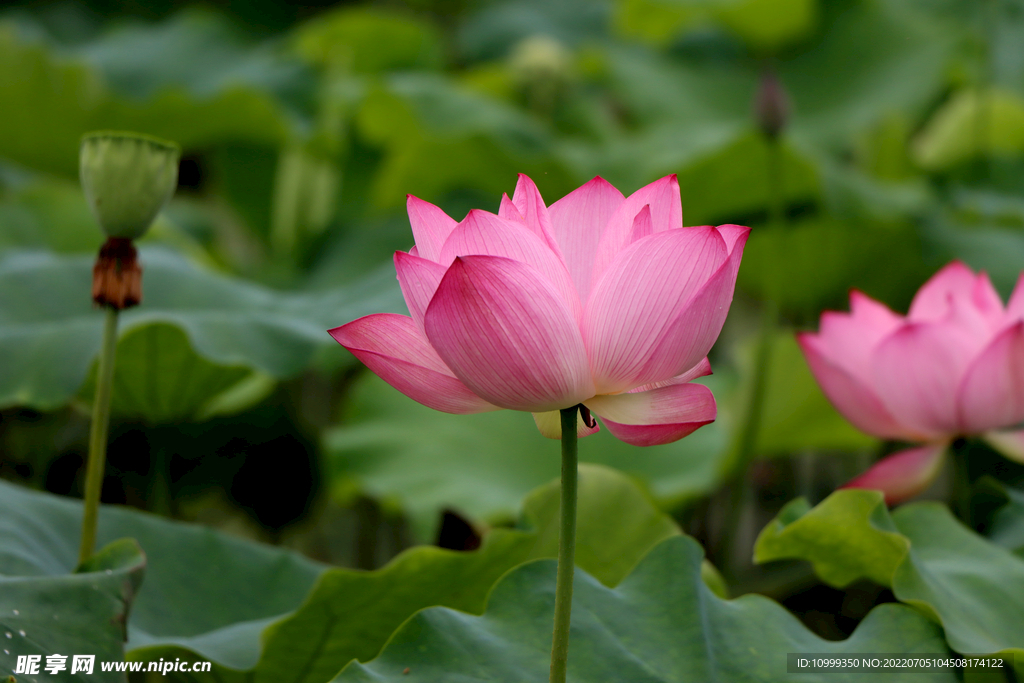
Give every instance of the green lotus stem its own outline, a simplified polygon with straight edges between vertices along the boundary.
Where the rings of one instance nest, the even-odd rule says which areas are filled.
[[[771,359],[772,349],[779,325],[779,308],[776,298],[782,293],[776,290],[764,301],[758,343],[754,359],[752,384],[743,415],[740,431],[726,469],[731,485],[723,530],[718,546],[720,550],[719,564],[728,574],[732,574],[731,550],[738,533],[742,508],[744,504],[747,472],[754,457],[763,416],[768,369]],[[768,213],[769,225],[776,230],[784,230],[785,212],[782,145],[778,137],[767,137],[766,142],[766,176],[768,187]]]
[[[106,307],[103,337],[98,369],[96,390],[93,404],[92,419],[90,434],[82,534],[79,556],[79,566],[91,557],[95,546],[98,514],[105,469],[105,461],[116,348],[118,319],[119,311],[112,307]]]
[[[574,570],[578,476],[577,431],[577,406],[560,410],[562,455],[559,549],[556,588],[552,654],[549,683],[565,683],[566,677]]]
[[[953,461],[953,493],[952,500],[954,512],[959,519],[969,528],[974,529],[972,510],[972,482],[970,477],[969,462],[972,450],[970,441],[961,438],[954,441],[950,448]]]

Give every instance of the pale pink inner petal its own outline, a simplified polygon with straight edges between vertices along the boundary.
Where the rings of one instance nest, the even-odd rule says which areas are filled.
[[[650,235],[654,232],[649,204],[644,206],[634,219],[633,225],[629,239],[629,244]]]
[[[956,261],[946,266],[933,276],[919,289],[912,302],[908,315],[910,321],[935,321],[944,320],[948,313],[951,299],[955,297],[970,298],[975,284],[975,274],[962,262]]]
[[[521,222],[525,222],[525,219],[520,211],[506,193],[503,193],[498,213],[498,216],[509,220],[513,220]]]
[[[988,346],[980,353],[967,370],[959,387],[958,403],[960,411],[960,424],[964,433],[974,434],[989,430],[1010,427],[1024,420],[1024,321],[1013,324],[996,336]]]
[[[939,442],[898,452],[878,461],[866,472],[840,487],[879,490],[883,492],[887,505],[895,505],[924,491],[935,480],[942,468],[947,442]]]
[[[573,315],[573,319],[578,321],[582,313],[582,306],[566,266],[538,235],[530,231],[523,223],[506,219],[482,210],[471,210],[467,216],[452,232],[442,249],[440,263],[447,265],[460,256],[481,255],[498,256],[515,260],[533,266],[559,293]]]
[[[449,217],[439,207],[408,194],[407,199],[407,208],[411,226],[416,245],[417,255],[430,260],[437,261],[444,243],[457,224],[455,220]]]
[[[827,311],[822,315],[818,340],[819,346],[832,363],[844,368],[870,386],[872,382],[872,354],[876,345],[904,323],[904,319],[891,311],[887,307],[855,290],[851,295],[851,314]]]
[[[686,383],[703,376],[712,375],[712,370],[710,364],[706,357],[693,367],[682,373],[667,380],[642,385],[636,388],[630,390],[626,393],[637,393],[672,385]]]
[[[428,339],[448,367],[473,391],[497,406],[539,413],[569,407],[594,394],[583,342],[571,312],[557,291],[531,265],[505,258],[489,256],[467,256],[456,259],[442,280],[426,312],[425,326]]]
[[[404,298],[413,320],[421,332],[424,332],[423,319],[427,307],[437,287],[446,271],[446,267],[436,262],[399,251],[395,253],[394,259],[397,275]]]
[[[462,414],[489,411],[499,409],[475,394],[457,379],[429,344],[409,317],[393,314],[374,314],[328,331],[332,336],[377,375],[410,398],[431,408],[444,412]]]
[[[732,224],[722,224],[716,228],[725,241],[728,251],[732,252],[737,242],[741,239],[746,240],[750,231],[750,227]],[[710,227],[708,226],[700,226],[703,227]]]
[[[594,377],[599,393],[618,393],[646,383],[664,380],[695,364],[707,351],[699,354],[688,363],[661,377],[644,377],[642,371],[657,350],[666,330],[672,326],[691,299],[729,258],[724,241],[714,228],[687,228],[655,233],[629,246],[596,284],[584,312],[583,329]]]
[[[596,282],[601,275],[628,245],[635,217],[645,205],[650,205],[654,233],[682,227],[682,212],[678,181],[674,174],[658,180],[640,189],[625,199],[610,218],[603,234],[595,256],[592,279]]]
[[[560,248],[554,236],[549,212],[535,183],[526,174],[519,174],[517,183],[512,200],[513,204],[517,207],[527,227],[541,238],[548,247],[562,258]]]
[[[995,449],[1006,457],[1019,463],[1024,464],[1024,430],[999,430],[988,432],[984,434],[984,439]]]
[[[562,434],[561,429],[561,421],[560,410],[537,413],[532,413],[537,427],[541,434],[547,438],[554,439],[561,439]],[[583,438],[601,430],[595,420],[593,427],[588,426],[584,421],[581,413],[577,411],[577,437]]]
[[[960,328],[947,322],[921,323],[908,323],[880,342],[874,351],[873,366],[873,388],[897,423],[921,434],[955,436],[960,430],[956,396],[959,383],[971,360],[975,341]]]
[[[819,335],[804,333],[797,337],[811,371],[827,398],[842,415],[860,430],[881,438],[899,438],[915,440],[931,435],[910,430],[898,424],[873,389],[873,377],[871,372],[854,373],[833,355],[833,351]]]
[[[597,177],[550,205],[549,212],[553,231],[582,302],[586,301],[589,295],[595,255],[602,235],[612,215],[623,202],[623,195],[604,179]]]
[[[677,440],[714,420],[717,414],[714,397],[707,387],[697,384],[676,384],[644,392],[596,396],[584,402],[590,409],[601,417],[607,427],[617,438],[635,445],[645,446],[662,444]]]
[[[912,303],[908,318],[912,321],[930,321],[949,320],[982,339],[994,333],[1004,325],[1005,313],[1001,299],[985,273],[974,274],[966,265],[957,261],[946,266],[922,286]]]

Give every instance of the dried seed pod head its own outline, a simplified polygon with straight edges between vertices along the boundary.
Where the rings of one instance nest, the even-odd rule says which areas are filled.
[[[754,113],[757,123],[766,137],[773,139],[777,138],[787,124],[790,111],[789,99],[783,86],[773,71],[767,70],[762,75],[754,101]]]
[[[97,305],[121,310],[140,304],[142,299],[142,270],[137,258],[137,252],[130,239],[110,237],[101,248],[93,269],[92,299]]]
[[[84,135],[80,149],[80,178],[84,193],[95,217],[109,238],[137,239],[144,234],[176,188],[180,149],[176,144],[141,134],[127,132],[101,131]]]

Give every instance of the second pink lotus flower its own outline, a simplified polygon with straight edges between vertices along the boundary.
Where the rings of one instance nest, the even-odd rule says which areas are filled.
[[[502,408],[533,412],[542,434],[560,437],[558,410],[582,403],[600,418],[615,437],[642,446],[673,442],[716,418],[716,405],[709,388],[689,381],[711,371],[706,357],[726,318],[749,228],[737,226],[683,228],[679,188],[674,175],[656,181],[626,198],[609,183],[597,177],[548,207],[531,179],[521,174],[513,198],[503,197],[497,214],[474,209],[459,223],[432,204],[409,196],[408,212],[416,245],[408,252],[395,252],[396,272],[411,316],[375,313],[330,331],[334,338],[396,389],[426,406],[449,413],[474,413]],[[580,421],[580,436],[597,431]]]
[[[1024,463],[1024,432],[1007,430],[1024,421],[1024,277],[1019,282],[1006,308],[985,273],[976,275],[962,263],[954,262],[939,272],[918,291],[905,318],[859,292],[851,293],[851,313],[824,313],[819,334],[800,334],[799,341],[812,371],[833,404],[859,429],[882,438],[925,443],[883,459],[847,486],[881,489],[892,504],[922,492],[940,471],[946,446],[957,436],[980,435],[1006,456]]]

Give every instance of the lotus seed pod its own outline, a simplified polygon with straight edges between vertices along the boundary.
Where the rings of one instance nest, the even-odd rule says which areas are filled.
[[[180,148],[176,144],[136,133],[104,131],[84,135],[80,149],[80,178],[84,193],[94,215],[108,237],[128,239],[137,239],[144,234],[173,193],[176,186]]]

